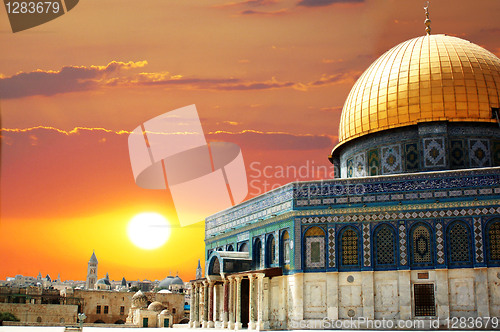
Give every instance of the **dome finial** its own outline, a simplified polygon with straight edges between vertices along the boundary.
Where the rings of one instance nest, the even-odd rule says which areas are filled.
[[[428,8],[429,10],[430,3],[428,0],[426,3],[426,6],[424,7],[426,18],[424,22],[425,26],[426,26],[425,30],[428,36],[429,35],[431,34],[431,29],[430,24],[431,26],[431,21],[429,18],[429,13]]]

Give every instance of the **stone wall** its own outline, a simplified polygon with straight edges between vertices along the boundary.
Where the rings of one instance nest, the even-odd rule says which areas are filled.
[[[74,305],[37,304],[0,303],[0,312],[7,312],[11,313],[19,319],[21,323],[41,325],[62,324],[75,324],[77,321],[78,306]]]
[[[292,275],[264,279],[263,300],[264,309],[263,319],[269,323],[269,327],[275,329],[285,328],[292,329],[311,327],[321,328],[321,320],[346,320],[362,318],[373,320],[391,320],[430,319],[416,316],[415,303],[414,284],[432,285],[435,302],[435,314],[432,318],[439,318],[442,325],[448,317],[500,317],[500,268],[466,268],[459,269],[383,271],[311,273],[299,273]],[[282,321],[287,321],[288,326],[283,326]]]

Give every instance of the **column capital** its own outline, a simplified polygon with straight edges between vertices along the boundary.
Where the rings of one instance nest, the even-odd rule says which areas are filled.
[[[254,275],[260,280],[264,278],[265,276],[265,274],[263,273],[258,273]]]
[[[248,277],[249,280],[252,280],[256,278],[257,277],[253,274],[249,274]]]
[[[244,278],[241,276],[235,276],[235,280],[238,282],[242,282],[240,281]]]

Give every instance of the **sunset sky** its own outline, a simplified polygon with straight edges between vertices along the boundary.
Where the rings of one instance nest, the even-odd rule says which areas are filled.
[[[208,141],[234,142],[241,147],[247,169],[250,197],[293,179],[276,175],[279,166],[306,166],[310,171],[296,180],[328,178],[323,172],[315,172],[317,166],[331,167],[326,157],[337,140],[338,124],[343,103],[356,79],[382,53],[401,42],[424,34],[424,0],[155,0],[82,0],[72,11],[50,22],[22,32],[12,33],[4,6],[0,10],[0,88],[1,132],[0,279],[18,274],[35,276],[40,272],[55,278],[59,272],[63,280],[85,280],[89,257],[94,249],[99,261],[99,279],[108,272],[113,280],[162,279],[177,272],[186,281],[194,278],[198,259],[204,259],[204,223],[180,227],[168,191],[143,189],[134,184],[127,145],[128,133],[145,121],[171,110],[195,103]],[[469,40],[500,56],[500,0],[434,0],[430,7],[432,33],[445,33]],[[142,212],[158,212],[168,219],[172,227],[169,241],[158,249],[146,250],[135,247],[127,236],[126,227],[131,218]],[[270,178],[261,174],[266,165]]]

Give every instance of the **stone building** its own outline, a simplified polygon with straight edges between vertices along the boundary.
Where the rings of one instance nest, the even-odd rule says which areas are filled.
[[[0,303],[0,312],[7,312],[12,314],[19,319],[19,324],[26,326],[27,325],[54,326],[60,325],[77,324],[77,313],[78,305],[39,304],[27,303]]]
[[[66,297],[60,296],[59,290],[54,289],[50,289],[34,286],[22,287],[0,286],[0,312],[8,312],[13,314],[20,320],[19,324],[28,325],[63,325],[76,323],[79,300],[70,296]]]
[[[132,303],[127,320],[127,324],[132,324],[141,327],[172,327],[173,323],[178,323],[182,318],[183,307],[184,303],[184,297],[180,294],[169,294],[168,301],[161,302],[157,300],[166,300],[163,296],[164,294],[158,294],[156,301],[151,302],[148,298],[142,291],[138,291],[132,298]]]
[[[452,318],[500,317],[500,128],[500,59],[480,46],[456,37],[428,34],[404,42],[387,51],[366,70],[354,85],[344,105],[339,126],[339,141],[328,158],[336,167],[336,178],[322,181],[291,183],[208,217],[205,226],[206,262],[204,277],[192,281],[190,327],[282,329],[325,328],[338,326],[336,322],[384,320],[391,322],[395,329],[402,320],[438,321],[442,325]]]

